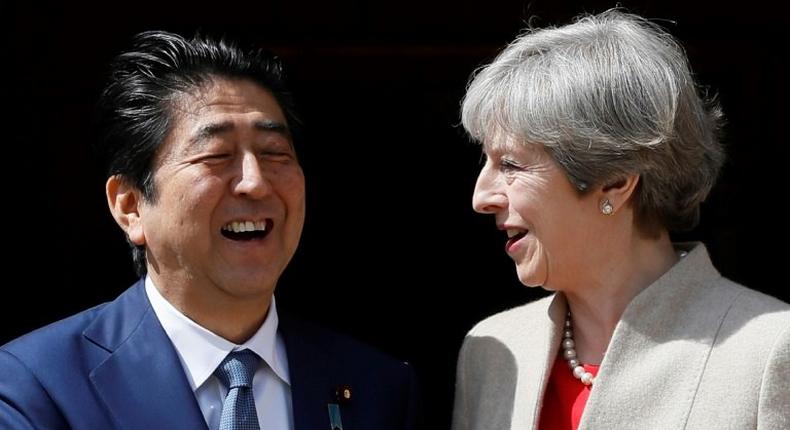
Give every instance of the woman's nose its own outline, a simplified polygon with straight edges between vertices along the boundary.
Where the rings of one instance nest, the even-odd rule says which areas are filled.
[[[507,198],[499,189],[495,175],[486,164],[481,171],[478,177],[473,194],[472,204],[475,211],[484,214],[493,214],[507,206]]]

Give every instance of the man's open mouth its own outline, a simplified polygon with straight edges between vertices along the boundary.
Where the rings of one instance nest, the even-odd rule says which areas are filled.
[[[257,221],[242,220],[229,222],[221,228],[221,234],[225,237],[232,240],[241,241],[259,240],[264,238],[271,230],[273,226],[273,220],[266,218],[268,219]]]

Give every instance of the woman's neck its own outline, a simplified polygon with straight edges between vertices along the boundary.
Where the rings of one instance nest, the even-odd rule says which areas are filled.
[[[610,249],[605,263],[596,270],[596,279],[577,288],[564,290],[572,316],[576,351],[581,362],[591,364],[599,364],[602,360],[618,322],[629,303],[642,291],[654,282],[674,265],[678,258],[666,233],[662,233],[658,239],[637,238],[620,249]]]

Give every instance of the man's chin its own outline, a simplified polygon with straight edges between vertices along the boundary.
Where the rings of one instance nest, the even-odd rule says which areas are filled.
[[[222,282],[222,289],[234,297],[247,300],[264,299],[272,296],[276,285],[276,279],[271,276],[256,276],[249,274],[248,275],[240,274],[242,275],[225,277]]]

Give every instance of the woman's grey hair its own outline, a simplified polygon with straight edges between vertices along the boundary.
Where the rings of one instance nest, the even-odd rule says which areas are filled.
[[[637,224],[643,232],[654,236],[663,228],[678,231],[691,229],[698,223],[700,203],[706,198],[716,179],[724,159],[724,153],[718,138],[721,113],[715,103],[702,101],[689,68],[684,51],[666,31],[640,17],[614,10],[580,18],[574,23],[561,27],[527,31],[510,44],[492,63],[480,69],[470,82],[462,107],[462,124],[473,138],[487,145],[512,141],[529,145],[541,145],[582,194],[596,185],[612,184],[633,173],[641,176],[633,200]]]

